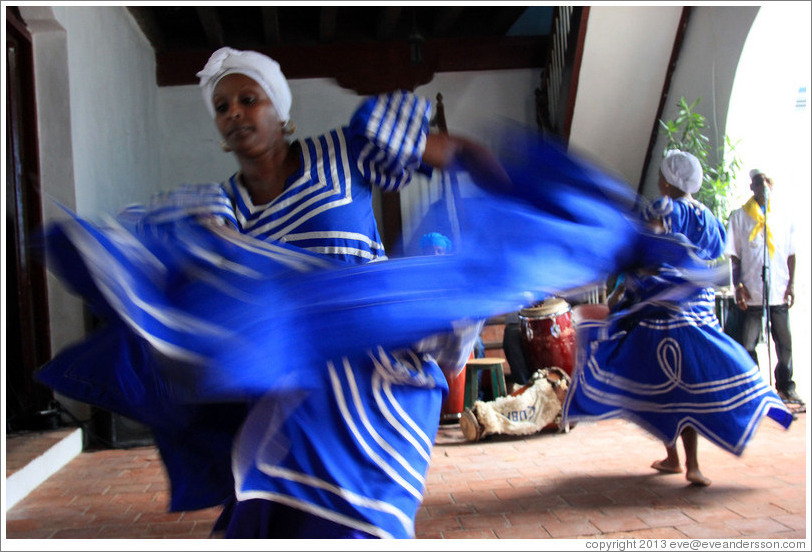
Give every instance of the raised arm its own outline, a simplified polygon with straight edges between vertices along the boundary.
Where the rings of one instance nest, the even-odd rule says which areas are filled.
[[[483,146],[469,139],[455,135],[431,133],[427,137],[423,160],[425,164],[442,169],[449,168],[456,161],[471,169],[477,184],[495,191],[502,191],[510,188],[510,181],[505,171],[492,152]],[[485,178],[475,178],[481,176]]]

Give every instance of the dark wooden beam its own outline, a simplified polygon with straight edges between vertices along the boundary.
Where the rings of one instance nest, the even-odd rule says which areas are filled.
[[[493,23],[492,33],[495,35],[505,35],[511,27],[520,17],[526,11],[527,7],[502,7],[497,12],[497,16]]]
[[[418,65],[410,64],[409,45],[406,40],[369,43],[348,43],[269,46],[258,50],[279,62],[287,78],[334,78],[341,86],[365,95],[402,88],[412,90],[418,85],[428,83],[436,72],[481,71],[543,67],[550,44],[549,37],[494,37],[427,39],[423,47],[424,62]],[[172,53],[156,53],[158,86],[188,85],[197,83],[196,72],[205,65],[212,51],[189,51]]]
[[[447,34],[449,30],[458,20],[464,8],[465,7],[444,7],[435,21],[432,31],[433,36],[438,36]]]
[[[204,32],[208,44],[213,48],[218,48],[224,45],[222,26],[215,7],[196,7],[196,11]]]
[[[263,31],[265,40],[267,44],[279,44],[281,41],[281,36],[278,15],[278,11],[276,7],[262,7],[261,10]]]
[[[154,51],[159,52],[163,51],[166,46],[165,37],[154,15],[152,7],[127,7],[128,10],[152,46]]]
[[[391,6],[382,8],[379,18],[376,34],[377,40],[388,40],[392,38],[402,13],[402,7],[398,6]]]
[[[334,6],[320,7],[319,20],[319,38],[322,43],[329,43],[333,41],[336,33],[338,8]]]

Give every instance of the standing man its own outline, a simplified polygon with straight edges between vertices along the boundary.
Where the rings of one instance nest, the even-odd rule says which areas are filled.
[[[778,359],[774,371],[776,392],[785,403],[804,405],[803,401],[796,391],[796,385],[793,380],[792,347],[788,310],[794,303],[795,246],[794,237],[794,224],[786,217],[771,215],[770,198],[775,183],[765,173],[754,168],[750,172],[752,196],[742,207],[731,213],[727,234],[726,253],[730,255],[736,305],[743,311],[741,332],[737,338],[758,365],[758,359],[755,349],[763,328],[764,288],[768,289],[769,324]],[[767,271],[763,269],[766,259]]]

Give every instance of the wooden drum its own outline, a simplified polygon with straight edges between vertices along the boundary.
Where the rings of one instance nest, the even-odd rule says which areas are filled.
[[[570,305],[564,300],[559,298],[550,298],[536,307],[528,308],[520,310],[519,317],[523,346],[532,371],[540,370],[545,368],[558,367],[571,377],[575,363],[576,347],[576,333],[572,321]]]
[[[459,422],[462,413],[464,409],[464,404],[466,381],[466,369],[464,366],[457,376],[446,375],[449,388],[449,393],[443,403],[441,413],[441,423],[447,424]]]

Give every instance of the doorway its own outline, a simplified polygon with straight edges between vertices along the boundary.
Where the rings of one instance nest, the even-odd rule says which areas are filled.
[[[792,329],[794,377],[799,391],[807,401],[810,387],[810,365],[812,354],[809,345],[812,340],[812,289],[812,258],[812,215],[812,176],[811,172],[812,130],[808,91],[812,64],[812,10],[808,2],[768,2],[760,7],[746,40],[737,69],[732,89],[725,131],[733,141],[740,140],[735,152],[742,159],[742,168],[737,176],[731,200],[731,208],[739,207],[751,196],[749,172],[753,167],[765,171],[774,179],[775,187],[771,202],[776,212],[791,218],[795,226],[796,263],[795,286],[795,304],[790,310],[790,324]],[[767,350],[758,352],[764,381],[769,381],[771,368],[766,367]],[[777,356],[772,352],[773,364]]]
[[[6,8],[6,208],[5,217],[6,265],[5,326],[6,338],[5,364],[6,380],[6,432],[47,428],[55,419],[48,410],[53,398],[52,391],[34,381],[33,373],[50,358],[50,338],[45,268],[31,253],[31,239],[41,227],[42,215],[39,181],[39,170],[32,44],[31,39],[17,8]]]

